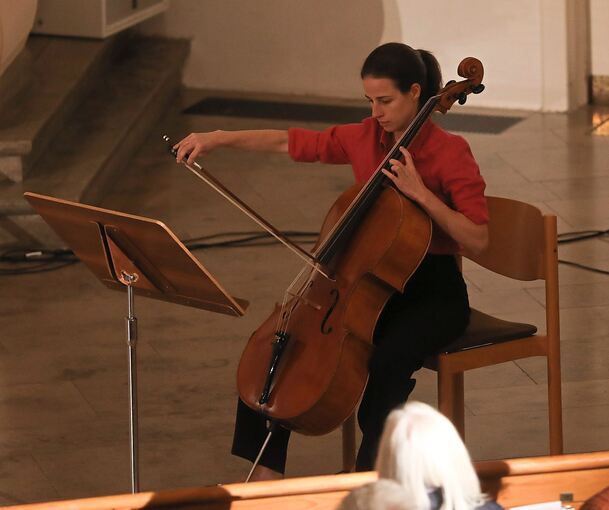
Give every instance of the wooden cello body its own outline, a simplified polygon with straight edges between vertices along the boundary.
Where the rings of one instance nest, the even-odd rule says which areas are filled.
[[[431,219],[421,208],[394,188],[380,169],[390,168],[389,159],[400,159],[399,147],[408,147],[433,111],[447,112],[457,99],[463,105],[467,94],[482,92],[483,67],[479,61],[470,57],[461,62],[457,73],[466,79],[458,83],[450,81],[439,94],[430,98],[366,184],[354,186],[341,195],[329,211],[322,226],[318,243],[313,252],[319,270],[306,268],[286,293],[284,300],[251,336],[240,360],[237,377],[239,395],[246,405],[287,428],[306,434],[318,435],[330,432],[352,414],[366,385],[369,359],[373,349],[374,330],[386,303],[394,292],[402,290],[426,254],[431,238]]]
[[[291,388],[290,392],[272,391],[268,402],[260,405],[259,398],[263,392],[267,376],[268,360],[272,358],[275,333],[283,309],[279,306],[251,337],[242,355],[238,371],[238,388],[242,400],[293,430],[310,434],[325,434],[340,425],[353,411],[365,387],[374,331],[376,323],[385,304],[393,293],[402,289],[426,253],[431,237],[431,221],[427,214],[392,187],[387,187],[378,198],[339,257],[333,261],[333,282],[311,269],[304,283],[306,292],[303,297],[293,297],[290,303],[289,337],[274,379],[274,388]],[[357,185],[344,192],[330,210],[322,226],[320,238],[324,238],[343,214],[361,188]]]

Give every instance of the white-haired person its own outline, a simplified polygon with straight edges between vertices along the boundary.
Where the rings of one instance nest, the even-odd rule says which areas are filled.
[[[350,492],[342,501],[337,510],[411,510],[408,501],[408,495],[399,483],[395,481],[386,479],[380,479]]]
[[[409,402],[391,412],[386,421],[380,443],[375,467],[380,479],[387,479],[395,481],[402,487],[409,509],[414,510],[497,510],[503,508],[481,492],[480,483],[467,450],[453,424],[443,415],[428,405],[420,402]]]

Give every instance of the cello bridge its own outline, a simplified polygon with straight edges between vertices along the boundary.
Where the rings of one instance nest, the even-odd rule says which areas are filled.
[[[322,306],[309,300],[301,295],[291,293],[291,296],[306,305],[318,311],[322,309]]]

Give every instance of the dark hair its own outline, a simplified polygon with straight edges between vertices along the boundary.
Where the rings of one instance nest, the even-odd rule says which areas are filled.
[[[419,100],[419,109],[432,96],[439,92],[442,80],[440,66],[433,54],[425,50],[416,50],[405,44],[392,42],[381,45],[372,51],[364,61],[361,71],[361,78],[368,76],[380,78],[391,78],[395,83],[397,88],[402,92],[409,92],[413,83],[418,83],[421,87],[421,94]]]

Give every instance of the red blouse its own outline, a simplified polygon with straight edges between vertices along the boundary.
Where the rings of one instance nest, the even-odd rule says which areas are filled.
[[[427,188],[451,208],[461,213],[476,224],[488,223],[488,211],[484,194],[485,184],[468,144],[463,137],[446,132],[431,121],[427,121],[411,144],[409,150],[417,170]],[[341,164],[351,164],[357,182],[366,182],[394,144],[392,135],[384,130],[374,118],[368,118],[359,123],[334,126],[320,132],[301,128],[289,128],[289,155],[296,161]],[[460,250],[460,246],[434,223],[434,228],[429,252],[436,254],[454,254]]]

